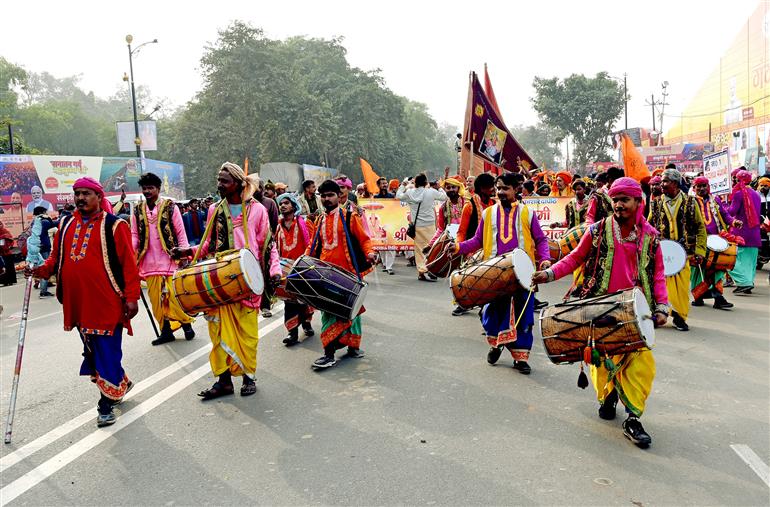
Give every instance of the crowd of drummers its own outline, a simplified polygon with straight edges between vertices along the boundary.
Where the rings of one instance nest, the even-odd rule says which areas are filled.
[[[393,275],[397,250],[375,250],[365,210],[357,204],[359,198],[394,199],[409,207],[409,234],[415,250],[403,253],[420,283],[450,277],[447,311],[458,317],[478,315],[488,344],[487,361],[494,366],[508,350],[517,373],[530,374],[529,358],[537,323],[548,358],[556,364],[580,364],[578,387],[587,388],[589,375],[598,398],[600,418],[614,420],[618,401],[626,411],[622,433],[638,447],[648,447],[652,440],[640,421],[655,376],[654,329],[670,323],[685,332],[691,306],[729,310],[734,305],[724,297],[725,287],[734,286],[733,294],[751,296],[758,264],[768,259],[770,177],[755,178],[743,168],[733,171],[731,193],[712,197],[708,180],[702,177],[687,182],[673,164],[638,183],[616,167],[584,179],[565,172],[488,174],[431,181],[423,174],[402,181],[380,178],[375,195],[343,175],[322,182],[304,181],[299,189],[261,180],[228,161],[211,177],[221,199],[197,208],[197,200],[185,210],[160,195],[161,178],[145,172],[139,181],[145,200],[117,217],[99,182],[86,176],[73,183],[75,211],[61,220],[48,258],[28,258],[27,276],[56,277],[56,294],[63,307],[64,329],[79,331],[84,350],[80,374],[89,376],[99,390],[97,426],[114,424],[115,408],[134,385],[121,366],[123,330],[132,335],[131,319],[138,314],[141,298],[151,316],[156,333],[153,346],[173,342],[178,329],[191,341],[194,318],[206,319],[212,347],[210,364],[217,381],[198,395],[206,401],[235,393],[233,377],[241,377],[240,396],[255,395],[259,317],[271,318],[271,306],[282,299],[287,348],[315,335],[313,313],[320,312],[320,357],[309,366],[319,371],[335,366],[341,358],[360,359],[368,273],[376,268]],[[570,197],[565,222],[541,223],[535,210],[522,202],[527,196]],[[562,303],[538,301],[536,286],[569,276],[573,281]],[[568,228],[561,240],[549,240],[546,230]]]

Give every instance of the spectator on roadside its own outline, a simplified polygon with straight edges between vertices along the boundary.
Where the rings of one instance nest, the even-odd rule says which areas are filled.
[[[30,237],[27,240],[27,250],[26,263],[41,266],[50,255],[51,251],[51,242],[49,231],[54,228],[58,227],[59,221],[55,221],[48,216],[45,206],[39,206],[33,209],[34,220],[32,224]],[[48,279],[41,279],[39,296],[41,299],[54,295],[47,290],[49,283]]]
[[[423,172],[414,178],[414,188],[407,188],[407,181],[403,182],[397,193],[396,198],[409,204],[411,219],[415,226],[414,248],[415,260],[418,272],[418,281],[436,281],[435,277],[427,271],[425,255],[423,251],[435,234],[436,219],[435,210],[435,202],[446,202],[447,196],[443,189],[436,190],[428,187],[428,177]]]

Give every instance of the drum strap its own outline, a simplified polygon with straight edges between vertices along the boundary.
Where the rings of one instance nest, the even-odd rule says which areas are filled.
[[[347,211],[343,221],[343,227],[346,239],[347,246],[349,250],[350,257],[357,276],[359,280],[363,280],[362,279],[356,258],[356,251],[354,251],[350,236],[349,229],[350,226],[351,212]],[[419,211],[419,204],[418,206],[418,213]],[[342,213],[341,209],[339,213]]]
[[[224,213],[225,218],[228,223],[228,231],[231,242],[228,249],[235,249],[234,240],[234,236],[232,233],[232,218],[230,214],[226,199],[222,199],[218,205],[216,206],[203,234],[201,244],[209,237],[209,252],[216,248],[216,239],[215,235],[216,231],[211,232],[215,227],[219,213]],[[246,203],[242,203],[242,226],[244,234],[244,248],[249,250],[249,232],[247,219],[250,208]],[[195,253],[192,263],[194,265],[199,258],[202,248],[199,246]]]

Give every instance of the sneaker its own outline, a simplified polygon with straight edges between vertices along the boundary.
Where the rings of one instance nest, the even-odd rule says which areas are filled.
[[[502,352],[502,347],[491,347],[487,355],[487,361],[490,365],[494,365],[498,361],[501,356]]]
[[[652,440],[649,434],[647,434],[638,418],[630,415],[623,423],[622,426],[624,435],[636,445],[641,448],[648,448]]]
[[[697,298],[692,302],[692,306],[695,307],[703,307],[705,304],[703,300],[703,298]]]
[[[54,294],[48,291],[44,291],[46,292],[41,292],[39,295],[40,299],[42,299],[46,297],[50,297],[54,296]]]
[[[673,318],[673,324],[675,328],[681,331],[689,331],[689,327],[686,322],[682,317],[677,314],[675,314]]]
[[[453,316],[460,316],[468,312],[466,311],[469,311],[459,305],[451,312]]]
[[[617,391],[613,389],[613,391],[606,397],[604,401],[600,406],[598,411],[599,417],[605,420],[611,420],[615,419],[616,415],[616,407],[618,400],[618,396]]]
[[[324,355],[316,360],[312,365],[312,368],[317,370],[329,368],[334,366],[338,363],[335,358]]]
[[[347,351],[344,357],[348,358],[359,359],[365,357],[365,354],[363,350],[356,348],[354,348],[348,347]]]
[[[529,375],[531,372],[531,368],[526,361],[514,361],[513,368],[523,375]]]
[[[713,305],[713,308],[718,309],[726,309],[733,308],[734,306],[735,305],[729,302],[722,296],[717,296]]]
[[[110,409],[110,412],[106,414],[99,413],[97,419],[97,427],[102,427],[109,426],[115,423],[117,419],[116,415],[112,409]]]
[[[268,318],[272,317],[272,312],[268,309],[263,309],[261,312],[262,317],[264,318]]]

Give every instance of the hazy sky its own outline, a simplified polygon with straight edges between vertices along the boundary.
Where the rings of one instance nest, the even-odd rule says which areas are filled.
[[[121,79],[128,66],[125,34],[132,33],[136,44],[158,37],[160,44],[144,47],[134,59],[136,84],[147,85],[154,95],[169,98],[176,105],[184,104],[202,87],[197,65],[206,45],[216,39],[218,31],[237,18],[264,29],[269,38],[283,38],[295,35],[321,37],[344,36],[350,64],[366,69],[380,68],[388,86],[396,93],[427,104],[436,120],[462,126],[469,70],[481,72],[486,61],[500,106],[507,125],[536,123],[537,117],[530,104],[533,76],[551,77],[582,73],[589,75],[604,70],[619,78],[628,73],[629,102],[629,126],[651,127],[651,109],[644,104],[652,92],[659,96],[662,81],[670,81],[667,112],[680,113],[758,5],[756,0],[707,1],[647,0],[633,3],[604,0],[559,1],[435,2],[237,1],[198,2],[132,0],[127,2],[53,1],[29,1],[13,5],[14,22],[5,21],[0,39],[0,55],[32,71],[47,71],[59,77],[82,74],[82,87],[106,97],[125,85]]]

